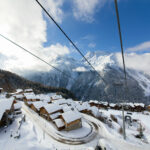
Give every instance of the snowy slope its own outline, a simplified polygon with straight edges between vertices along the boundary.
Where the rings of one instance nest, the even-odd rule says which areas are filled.
[[[123,94],[123,87],[117,88],[119,87],[115,87],[116,82],[121,84],[124,83],[124,74],[122,69],[119,64],[117,59],[117,55],[114,53],[107,53],[99,51],[96,52],[88,52],[85,56],[96,69],[97,70],[98,70],[100,74],[107,82],[105,85],[102,80],[97,76],[95,72],[90,72],[91,68],[88,65],[84,60],[78,60],[78,61],[72,58],[58,58],[55,63],[58,68],[66,74],[71,77],[75,79],[74,80],[67,77],[61,73],[55,70],[51,70],[50,72],[39,72],[33,73],[26,75],[27,78],[34,81],[40,82],[46,85],[50,85],[56,87],[63,87],[68,89],[72,91],[77,97],[78,98],[84,100],[96,99],[101,100],[118,101],[114,99],[116,99],[117,95],[119,99],[124,99],[124,97],[119,96]],[[145,98],[145,96],[149,96],[150,94],[150,76],[140,72],[133,70],[129,69],[131,70],[127,71],[128,89],[130,89],[127,93],[125,99],[132,101],[138,101],[136,102],[142,101],[145,103],[150,100],[149,98]],[[118,95],[118,93],[122,94]]]

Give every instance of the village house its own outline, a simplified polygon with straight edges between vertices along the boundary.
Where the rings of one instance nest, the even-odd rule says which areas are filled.
[[[62,106],[63,112],[66,112],[71,110],[71,106],[70,108],[67,104],[64,104],[60,105]]]
[[[33,89],[26,89],[25,88],[24,93],[33,93]]]
[[[49,116],[55,113],[59,113],[57,112],[62,113],[63,113],[62,107],[58,105],[54,104],[48,104],[40,108],[40,115],[48,120],[51,120],[52,115],[51,117]]]
[[[145,108],[145,104],[141,103],[134,103],[134,111],[139,112],[145,111],[146,109]]]
[[[12,99],[1,99],[0,102],[0,127],[7,126],[12,122],[14,110],[14,99],[10,98]]]
[[[24,99],[22,99],[26,102],[27,101],[31,101],[35,102],[36,101],[40,101],[40,98],[34,94],[24,93]]]
[[[150,105],[147,106],[147,111],[149,111],[150,113]]]
[[[22,94],[24,93],[23,89],[16,89],[15,95]]]
[[[14,114],[17,115],[22,113],[21,110],[22,107],[20,103],[16,102],[18,103],[14,103]]]
[[[18,95],[14,95],[12,96],[16,99],[14,100],[18,100],[23,101],[25,97],[23,94],[19,94]]]
[[[57,100],[62,99],[62,96],[60,95],[55,95],[51,96],[51,101],[53,101]]]
[[[35,101],[37,102],[32,102],[29,107],[33,110],[39,114],[40,112],[40,108],[41,108],[45,105],[47,104],[41,101]]]
[[[67,131],[76,129],[82,127],[81,114],[79,112],[73,111],[68,111],[64,113],[61,115],[61,118],[64,122],[65,126],[65,130],[67,130]]]
[[[86,113],[88,110],[86,106],[78,104],[77,106],[76,104],[76,108],[79,112]]]
[[[65,129],[65,126],[64,121],[60,118],[58,119],[53,120],[53,122],[56,126],[59,131]]]
[[[0,88],[0,94],[4,92],[3,88]]]

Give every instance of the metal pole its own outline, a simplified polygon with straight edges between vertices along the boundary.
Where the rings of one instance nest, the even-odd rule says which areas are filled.
[[[120,42],[121,49],[123,64],[124,72],[125,78],[124,76],[125,81],[125,85],[124,98],[125,100],[125,96],[127,84],[126,73],[124,55],[123,45],[121,31],[120,22],[119,18],[119,14],[118,9],[117,0],[114,0],[116,12],[118,27]],[[123,136],[125,140],[126,138],[125,125],[124,110],[124,105],[122,102],[122,112],[123,126]]]

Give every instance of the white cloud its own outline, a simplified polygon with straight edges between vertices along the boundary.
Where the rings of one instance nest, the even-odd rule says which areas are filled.
[[[31,52],[45,59],[49,62],[50,62],[60,55],[62,56],[67,54],[69,53],[69,49],[67,47],[57,43],[57,44],[44,48],[42,45],[46,40],[46,23],[42,15],[42,11],[38,4],[33,0],[0,0],[0,33],[16,42],[26,48],[33,51],[31,51]],[[0,55],[1,61],[0,68],[3,69],[9,70],[15,72],[21,72],[24,70],[48,70],[49,68],[48,66],[35,58],[14,45],[0,37]],[[55,1],[53,0],[49,0],[48,5],[52,8],[53,14],[60,22],[61,20],[61,14],[59,18],[60,10],[60,0]]]
[[[38,1],[43,4],[46,9],[54,18],[58,23],[62,23],[63,16],[64,14],[61,8],[63,5],[64,0],[40,0]]]
[[[148,42],[144,42],[133,47],[127,48],[128,51],[141,51],[150,50],[150,41],[146,41]]]
[[[132,69],[139,70],[137,71],[142,71],[146,73],[150,74],[150,66],[149,68],[150,62],[150,53],[139,54],[133,53],[126,53],[125,55],[125,59],[126,67]],[[116,56],[120,66],[122,67],[122,60],[121,53],[117,53]]]
[[[89,43],[88,46],[90,48],[95,48],[96,44],[94,43]]]
[[[86,22],[90,23],[94,21],[94,15],[98,10],[99,8],[103,7],[106,1],[107,0],[73,0],[74,7],[73,9],[73,13],[74,17],[78,20],[86,21]]]

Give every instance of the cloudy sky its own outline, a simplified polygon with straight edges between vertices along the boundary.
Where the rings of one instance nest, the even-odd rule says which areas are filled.
[[[89,51],[95,51],[100,50],[110,52],[119,53],[120,48],[114,4],[114,0],[39,0],[66,32],[82,51],[85,55]],[[76,59],[80,59],[79,55],[78,55],[70,44],[62,34],[43,12],[35,0],[0,0],[0,33],[21,45],[52,64],[55,65],[55,59],[59,56],[71,56]],[[146,0],[119,0],[118,4],[119,8],[120,17],[124,48],[126,52],[125,58],[127,67],[131,68],[135,68],[143,71],[150,72],[149,66],[150,62],[150,29],[149,31],[150,23],[149,19],[150,17],[150,1]],[[7,41],[0,37],[0,68],[20,73],[25,70],[49,71],[49,67],[39,61]],[[120,62],[122,61],[118,58]]]

